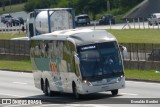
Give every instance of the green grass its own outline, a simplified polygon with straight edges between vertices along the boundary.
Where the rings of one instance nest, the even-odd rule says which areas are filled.
[[[131,30],[106,30],[109,32],[116,36],[116,37],[118,41],[118,42],[123,43],[160,43],[160,30],[156,29],[151,29],[139,30],[135,30],[129,29]]]
[[[148,71],[142,70],[125,70],[125,74],[126,78],[139,79],[154,80],[160,81],[160,72],[158,73],[156,73],[156,72],[152,70]],[[30,71],[32,71],[31,61],[29,60],[16,61],[0,60],[0,69],[4,69],[15,70]]]
[[[17,33],[0,33],[0,40],[10,40],[12,38],[25,37],[26,34],[24,33],[20,33],[20,35],[17,31]]]
[[[23,61],[25,60],[21,61],[16,61],[4,60],[0,60],[0,69],[5,69],[14,70],[18,70],[31,71],[32,70],[31,61],[27,60]]]
[[[106,30],[109,32],[116,36],[116,37],[118,41],[118,42],[123,43],[160,43],[160,30],[156,29],[150,29],[140,30],[136,29],[138,30],[128,29],[130,30]],[[5,39],[5,40],[18,37],[25,37],[25,35],[27,34],[23,33],[18,34],[18,32],[16,33],[0,33],[0,39]]]
[[[10,6],[5,6],[5,10],[4,12],[1,6],[0,8],[0,14],[9,13],[23,11],[24,9],[24,7],[25,3],[20,4],[12,5],[11,4],[11,8],[10,10]]]
[[[126,70],[125,73],[126,78],[139,79],[153,80],[157,80],[160,81],[160,70],[157,74],[156,72],[152,70],[148,71],[142,70]]]
[[[160,30],[147,29],[145,30],[106,30],[108,31],[115,35],[117,37],[118,41],[122,43],[122,42],[129,43],[129,42],[136,43],[160,43]],[[126,70],[125,72],[126,78],[143,79],[155,80],[159,80],[160,82],[160,73],[155,73],[155,71],[151,70],[152,71],[135,70]],[[0,69],[20,70],[30,71],[32,70],[31,66],[31,62],[29,61],[14,61],[0,60]],[[24,33],[18,34],[0,33],[0,39],[9,39],[17,37],[24,37],[25,35]]]

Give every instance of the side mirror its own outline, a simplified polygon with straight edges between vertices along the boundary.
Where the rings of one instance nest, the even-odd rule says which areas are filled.
[[[80,61],[77,55],[78,55],[75,51],[74,54],[75,63],[78,64],[80,63]]]

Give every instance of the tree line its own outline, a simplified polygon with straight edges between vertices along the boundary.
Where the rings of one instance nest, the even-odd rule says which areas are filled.
[[[1,6],[4,12],[5,10],[5,6],[16,4],[27,2],[27,0],[0,0],[0,8]]]
[[[0,7],[2,7],[2,4],[5,4],[5,6],[9,5],[12,4],[10,5],[17,4],[27,2],[27,0],[0,0]]]
[[[52,8],[57,8],[55,7],[62,8],[74,8],[76,10],[76,14],[88,13],[92,14],[94,20],[96,16],[99,13],[106,11],[110,11],[117,8],[127,9],[131,8],[139,3],[143,1],[144,0],[28,0],[25,6],[25,10],[28,12],[33,11],[35,9]]]
[[[52,8],[74,8],[76,10],[76,14],[82,14],[84,13],[91,14],[93,17],[94,20],[96,16],[99,12],[100,13],[108,11],[111,11],[118,8],[119,10],[120,8],[122,12],[131,8],[139,3],[143,1],[144,0],[0,0],[0,6],[1,6],[5,9],[4,7],[7,5],[16,4],[26,2],[25,7],[25,11],[30,12],[34,10],[35,9]],[[117,14],[120,13],[119,11]]]

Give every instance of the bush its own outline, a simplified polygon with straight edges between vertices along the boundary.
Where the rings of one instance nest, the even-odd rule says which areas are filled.
[[[128,8],[115,8],[117,9],[113,9],[110,11],[105,11],[101,13],[96,15],[96,20],[98,21],[101,17],[105,15],[110,14],[114,15],[116,19],[116,23],[120,23],[124,21],[122,19],[124,15],[128,10]]]

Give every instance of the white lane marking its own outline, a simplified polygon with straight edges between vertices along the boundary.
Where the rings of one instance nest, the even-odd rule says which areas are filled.
[[[22,107],[24,105],[3,105],[3,107]]]
[[[26,97],[26,96],[14,95],[12,94],[0,93],[0,95],[10,96],[15,97]]]
[[[27,83],[17,82],[13,82],[11,83],[18,84],[27,85]]]
[[[33,106],[36,107],[46,107],[44,106],[48,107],[52,106],[59,107],[82,107],[80,106],[87,107],[110,107],[112,106],[108,106],[105,104],[46,104],[44,105]]]
[[[138,94],[130,93],[121,93],[119,94],[126,95],[137,96],[138,96]]]

